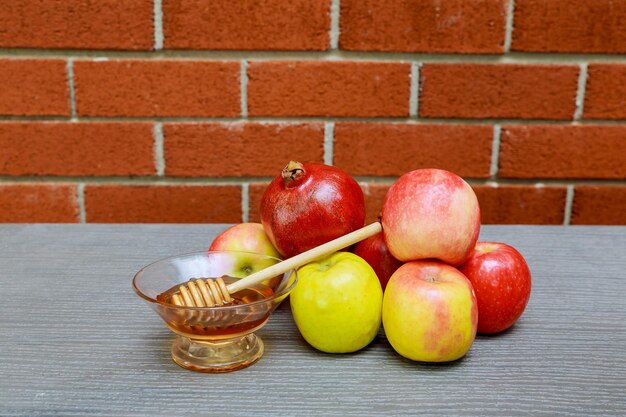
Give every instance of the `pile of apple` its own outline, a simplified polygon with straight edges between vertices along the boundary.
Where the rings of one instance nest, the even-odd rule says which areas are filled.
[[[380,218],[383,232],[360,242],[349,251],[340,251],[300,267],[298,271],[298,282],[290,296],[292,313],[298,329],[306,341],[318,350],[331,353],[354,352],[368,345],[378,334],[381,324],[392,347],[401,355],[412,360],[428,362],[444,362],[459,359],[470,349],[477,332],[489,334],[498,333],[512,326],[523,313],[531,292],[531,273],[522,255],[510,245],[493,242],[477,242],[480,226],[480,208],[472,188],[456,174],[439,169],[420,169],[403,174],[388,190]],[[236,250],[261,253],[277,257],[288,258],[360,228],[364,226],[365,208],[363,192],[356,181],[338,168],[321,164],[304,164],[291,161],[269,185],[263,195],[260,210],[262,223],[243,223],[227,229],[214,240],[209,250]]]

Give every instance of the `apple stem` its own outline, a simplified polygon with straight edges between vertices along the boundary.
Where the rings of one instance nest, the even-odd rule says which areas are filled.
[[[304,167],[302,163],[294,161],[290,161],[285,167],[282,171],[282,177],[285,182],[289,182],[294,181],[304,175],[305,171],[304,172]]]

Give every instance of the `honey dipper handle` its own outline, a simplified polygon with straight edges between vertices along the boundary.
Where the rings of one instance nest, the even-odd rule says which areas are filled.
[[[380,222],[376,222],[340,237],[316,247],[250,275],[227,286],[228,291],[232,294],[243,289],[251,286],[284,273],[290,270],[308,263],[316,259],[330,254],[381,232],[382,228]]]

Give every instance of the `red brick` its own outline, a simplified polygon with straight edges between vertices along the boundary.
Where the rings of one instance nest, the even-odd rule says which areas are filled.
[[[475,185],[473,188],[478,198],[481,210],[481,223],[486,224],[551,224],[558,225],[563,224],[566,193],[566,188],[562,186],[538,186],[516,185],[500,185],[496,187],[490,186]]]
[[[70,115],[70,109],[69,88],[67,82],[67,76],[66,61],[57,59],[0,59],[0,115],[36,116],[49,115]]]
[[[12,0],[3,3],[0,13],[0,47],[18,48],[105,49],[121,49],[136,50],[153,48],[153,6],[151,0],[118,0],[108,1],[86,0]]]
[[[175,49],[256,50],[327,50],[329,45],[330,14],[330,0],[313,1],[307,0],[260,0],[253,3],[241,1],[223,0],[200,0],[183,2],[176,0],[163,0],[163,15],[164,47]]]
[[[571,218],[571,224],[614,225],[626,225],[626,186],[622,185],[601,186],[589,185],[581,185],[575,187]]]
[[[274,176],[279,174],[284,166],[291,160],[323,162],[324,125],[320,123],[308,124],[262,123],[235,122],[231,123],[185,124],[164,124],[164,147],[166,175],[179,176],[213,176],[217,177],[240,176]]]
[[[391,182],[387,183],[360,183],[365,198],[366,212],[366,216],[365,223],[368,224],[376,222],[381,212],[385,197],[389,188],[392,184]]]
[[[507,0],[443,0],[341,0],[340,41],[340,48],[347,50],[450,53],[501,53],[504,49],[506,10]]]
[[[579,68],[574,66],[501,64],[425,64],[421,70],[421,89],[419,109],[421,117],[464,118],[510,118],[533,119],[572,119],[574,114]]]
[[[626,178],[626,126],[600,126],[531,125],[527,126],[503,126],[501,135],[499,176],[511,178],[586,178],[622,179]]]
[[[626,1],[604,0],[583,1],[577,0],[515,0],[514,28],[512,40],[512,50],[534,52],[579,52],[602,53],[626,53]]]
[[[361,62],[270,61],[268,62],[250,62],[248,68],[248,109],[251,116],[381,116],[394,117],[409,116],[410,65],[401,63],[383,63]]]
[[[334,130],[334,164],[353,175],[398,176],[408,171],[423,168],[439,168],[449,170],[463,176],[485,178],[490,176],[491,149],[493,138],[493,127],[484,125],[422,124],[379,123],[337,123]]]
[[[269,182],[265,183],[251,183],[249,186],[249,221],[261,223],[260,210],[260,205],[263,194]]]
[[[588,66],[588,75],[585,95],[584,112],[584,118],[589,119],[626,119],[626,65],[594,64]]]
[[[119,185],[87,185],[84,191],[85,199],[86,221],[94,223],[234,223],[241,222],[241,186],[173,186],[149,185],[141,186]]]
[[[236,116],[240,114],[240,64],[235,62],[198,61],[183,60],[116,60],[112,61],[77,61],[74,65],[76,100],[77,113],[82,116]]]
[[[0,175],[54,175],[75,176],[88,175],[92,176],[121,175],[152,175],[156,173],[154,158],[154,144],[152,123],[66,122],[6,122],[0,124]]]
[[[0,184],[0,222],[5,223],[35,223],[39,222],[54,223],[75,223],[79,221],[79,213],[75,185],[17,183],[13,184]]]

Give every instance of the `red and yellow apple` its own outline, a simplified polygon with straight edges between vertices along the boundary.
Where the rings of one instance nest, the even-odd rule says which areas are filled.
[[[209,248],[209,251],[232,251],[234,256],[221,259],[223,263],[228,260],[232,265],[227,269],[231,270],[231,276],[241,278],[268,267],[276,263],[276,258],[280,259],[280,255],[274,247],[269,239],[260,223],[242,223],[233,226],[220,233],[213,241]],[[265,255],[269,258],[261,258],[255,255],[250,255],[250,253]]]
[[[379,233],[364,240],[357,243],[353,249],[353,253],[361,257],[373,268],[381,283],[383,291],[385,290],[387,283],[392,275],[403,263],[392,256],[386,245],[384,239],[383,234]]]
[[[298,282],[290,295],[290,299],[292,314],[297,327],[304,338],[314,348],[327,353],[346,353],[356,351],[366,346],[374,339],[380,328],[383,292],[380,283],[373,269],[361,258],[349,252],[337,252],[329,256],[302,266],[298,270]]]
[[[220,250],[225,251],[233,251],[250,252],[280,258],[280,255],[271,242],[264,230],[262,224],[249,222],[251,223],[243,223],[232,226],[222,232],[213,240],[209,250],[214,251]]]
[[[401,355],[414,361],[433,362],[444,362],[456,360],[465,355],[474,341],[477,329],[478,313],[476,299],[471,283],[464,275],[455,268],[442,262],[434,260],[421,260],[406,263],[393,274],[384,293],[382,320],[386,336],[393,348]]]
[[[478,324],[478,332],[487,334],[498,333],[510,327],[517,321],[524,311],[529,299],[531,290],[531,272],[523,256],[513,247],[504,243],[492,242],[478,242],[469,259],[459,268],[472,283],[476,294],[479,315]]]
[[[448,171],[436,169],[420,169],[403,174],[388,190],[382,209],[382,224],[386,243],[393,256],[401,261],[409,261],[428,258],[436,258],[452,265],[460,265],[468,258],[476,243],[480,227],[480,208],[474,191],[462,178]]]

